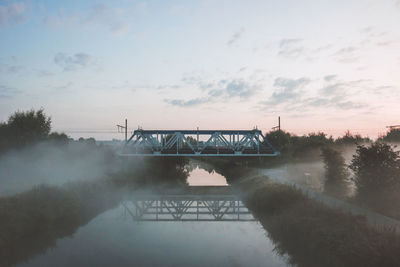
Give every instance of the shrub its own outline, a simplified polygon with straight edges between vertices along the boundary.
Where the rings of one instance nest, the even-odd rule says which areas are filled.
[[[325,166],[325,192],[334,196],[342,198],[347,195],[347,190],[349,173],[347,170],[344,158],[342,157],[341,153],[329,147],[322,148],[322,155]]]
[[[373,206],[387,196],[390,192],[399,188],[400,182],[400,161],[399,152],[394,151],[390,145],[379,142],[375,142],[368,147],[361,145],[357,146],[356,154],[354,155],[349,167],[355,172],[354,180],[356,188],[357,197],[365,202]]]

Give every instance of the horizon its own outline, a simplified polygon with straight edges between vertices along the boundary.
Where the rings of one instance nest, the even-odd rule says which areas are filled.
[[[52,117],[53,131],[64,132],[73,138],[90,137],[100,140],[124,137],[116,133],[101,133],[105,131],[117,131],[115,124],[120,124],[127,118],[130,132],[139,126],[146,129],[252,129],[256,126],[264,133],[277,125],[277,116],[281,117],[283,130],[299,135],[320,131],[337,138],[347,131],[374,139],[387,132],[386,126],[400,124],[398,117],[400,110],[400,49],[400,0],[372,1],[266,1],[243,2],[239,1],[164,2],[119,0],[111,2],[93,1],[1,1],[0,6],[0,33],[2,37],[0,60],[0,121],[5,121],[14,111],[44,108],[46,114]],[[73,131],[93,131],[80,134]]]

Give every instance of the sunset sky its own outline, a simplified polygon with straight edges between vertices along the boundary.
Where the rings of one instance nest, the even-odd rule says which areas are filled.
[[[139,126],[145,129],[249,129],[255,126],[265,131],[277,124],[277,117],[281,116],[283,129],[299,134],[320,130],[335,136],[343,134],[346,130],[374,137],[384,132],[387,125],[400,124],[400,0],[281,1],[132,1],[126,0],[104,1],[16,1],[0,0],[0,120],[5,121],[13,111],[43,108],[52,118],[54,130],[68,132],[72,137],[93,136],[97,139],[123,137],[117,134],[73,133],[79,131],[116,131],[115,125],[127,118],[132,131]]]

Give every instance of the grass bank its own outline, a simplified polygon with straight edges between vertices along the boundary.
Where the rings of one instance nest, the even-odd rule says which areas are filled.
[[[89,181],[79,181],[58,186],[40,185],[22,193],[5,197],[0,197],[0,266],[10,266],[22,261],[28,260],[36,254],[45,252],[47,248],[55,246],[57,239],[71,235],[80,227],[84,225],[101,213],[118,205],[126,192],[145,187],[151,186],[151,189],[156,189],[156,183],[161,191],[163,187],[174,186],[184,186],[189,171],[186,166],[186,161],[171,159],[167,161],[149,160],[138,162],[125,162],[119,166],[121,170],[115,173],[105,175],[101,178]]]
[[[72,235],[78,227],[86,224],[93,218],[104,211],[113,207],[119,202],[119,195],[110,183],[104,181],[100,183],[86,183],[82,182],[66,185],[62,187],[41,185],[30,190],[10,197],[0,198],[0,266],[9,266],[28,259],[35,254],[43,252],[48,248],[56,245],[56,239]]]
[[[291,264],[302,266],[400,266],[400,236],[396,234],[393,229],[379,229],[369,225],[364,216],[357,216],[325,206],[314,200],[309,198],[300,191],[289,185],[277,184],[269,181],[268,177],[259,175],[243,168],[239,168],[229,161],[217,160],[213,164],[215,170],[227,177],[228,182],[234,186],[242,193],[246,204],[267,231],[269,236],[275,244],[277,251],[283,255],[287,254]]]

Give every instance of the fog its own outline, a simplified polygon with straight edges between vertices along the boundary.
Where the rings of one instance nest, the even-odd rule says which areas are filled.
[[[10,195],[28,190],[34,186],[39,184],[60,185],[68,182],[81,181],[87,181],[103,177],[105,174],[118,171],[121,166],[117,166],[114,154],[112,148],[107,148],[97,147],[93,145],[76,142],[71,142],[68,144],[58,144],[50,142],[46,142],[18,150],[12,150],[0,156],[0,196],[5,196]]]

